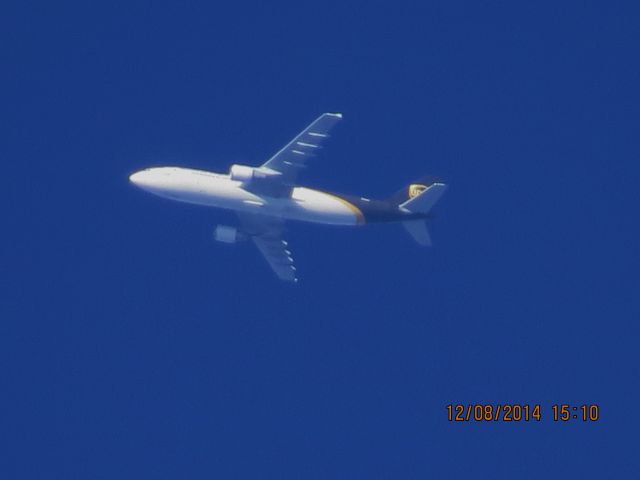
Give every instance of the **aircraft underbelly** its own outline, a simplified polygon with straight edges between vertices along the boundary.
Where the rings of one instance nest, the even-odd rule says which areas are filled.
[[[237,187],[227,191],[218,190],[213,194],[203,199],[202,203],[211,206],[249,213],[269,215],[286,219],[316,223],[340,225],[355,225],[361,223],[360,218],[349,205],[345,205],[343,201],[327,194],[309,189],[295,188],[291,197],[283,198],[261,197],[248,192],[241,188]]]
[[[294,188],[290,197],[278,198],[257,195],[243,188],[239,182],[232,181],[227,178],[203,177],[186,176],[180,179],[175,179],[169,184],[160,186],[150,191],[164,197],[188,203],[220,208],[243,212],[270,215],[286,219],[326,224],[343,225],[355,225],[363,223],[362,213],[355,206],[340,198],[324,192],[302,187]]]

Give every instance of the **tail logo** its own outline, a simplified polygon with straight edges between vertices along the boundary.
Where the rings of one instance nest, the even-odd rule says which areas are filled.
[[[427,189],[427,186],[420,184],[411,184],[408,190],[408,194],[409,198],[413,198],[417,196]]]

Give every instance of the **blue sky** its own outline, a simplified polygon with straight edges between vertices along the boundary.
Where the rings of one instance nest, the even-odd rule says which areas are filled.
[[[155,3],[135,2],[17,2],[3,6],[0,52],[3,66],[0,156],[3,160],[0,298],[0,473],[3,478],[541,478],[637,477],[638,323],[638,79],[638,8],[634,2],[395,2]],[[311,187],[384,198],[415,178],[434,173],[451,185],[431,225],[435,247],[421,250],[395,225],[350,229],[291,224],[288,236],[302,280],[296,287],[278,282],[253,247],[214,244],[213,226],[235,221],[231,214],[157,199],[130,186],[128,174],[146,166],[177,165],[224,171],[233,163],[260,164],[320,113],[337,110],[345,115],[320,159],[300,179]],[[540,423],[448,423],[447,403],[541,403],[544,417]],[[600,404],[599,423],[553,423],[551,404]]]

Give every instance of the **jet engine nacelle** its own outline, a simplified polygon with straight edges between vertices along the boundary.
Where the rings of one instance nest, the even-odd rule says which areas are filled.
[[[217,241],[227,243],[236,243],[240,238],[237,228],[229,226],[219,225],[215,228],[214,235],[214,239]]]
[[[265,180],[271,177],[276,177],[281,175],[281,173],[277,171],[262,167],[253,168],[249,166],[233,164],[230,169],[230,176],[231,180],[247,183],[254,180],[258,181]]]
[[[230,169],[230,176],[231,180],[238,181],[245,183],[250,182],[254,177],[255,171],[254,173],[254,168],[248,166],[240,165],[232,165]]]

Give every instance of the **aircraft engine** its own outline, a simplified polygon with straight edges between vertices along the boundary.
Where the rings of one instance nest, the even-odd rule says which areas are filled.
[[[230,169],[230,175],[231,179],[235,181],[239,181],[243,183],[246,183],[250,181],[254,178],[254,168],[248,166],[240,165],[232,165]]]
[[[215,228],[214,235],[214,239],[217,241],[227,243],[236,243],[240,238],[237,228],[229,226],[219,225]]]

